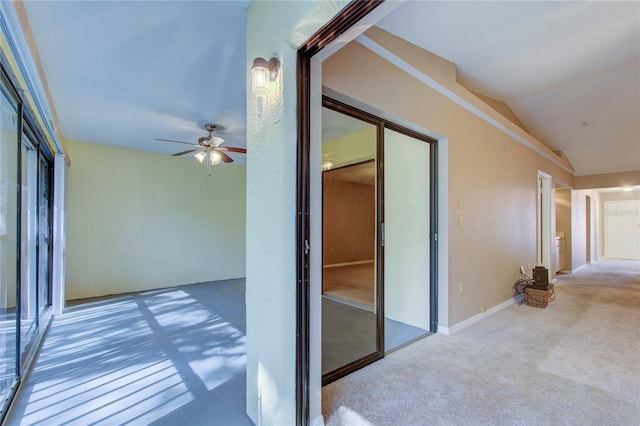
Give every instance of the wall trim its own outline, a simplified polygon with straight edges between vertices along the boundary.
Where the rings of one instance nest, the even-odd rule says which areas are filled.
[[[401,58],[363,34],[355,39],[360,44],[374,53],[391,63],[429,87],[435,90],[452,101],[498,129],[518,142],[572,175],[574,171],[555,158],[554,155],[546,152],[523,137],[510,129],[503,124],[457,94],[431,78]]]
[[[510,299],[488,309],[486,312],[477,314],[458,323],[450,327],[446,327],[439,324],[438,327],[438,332],[447,336],[458,332],[484,319],[488,316],[508,307],[515,303],[515,299],[511,298]]]

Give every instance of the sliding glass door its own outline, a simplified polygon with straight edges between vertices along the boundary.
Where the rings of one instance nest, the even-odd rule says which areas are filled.
[[[3,411],[6,407],[6,398],[12,391],[17,379],[17,340],[18,336],[17,305],[17,285],[19,281],[18,252],[19,213],[18,203],[19,195],[18,191],[19,123],[18,104],[11,95],[2,86],[0,129],[0,395]]]
[[[323,101],[322,185],[323,193],[323,222],[322,371],[325,384],[379,359],[386,353],[436,331],[436,268],[436,229],[435,168],[434,164],[435,140],[416,132],[332,99],[325,97]]]
[[[21,165],[21,255],[20,304],[20,328],[21,354],[25,352],[27,346],[36,332],[37,323],[37,232],[38,160],[37,150],[31,140],[23,133],[22,142]]]
[[[51,306],[51,281],[52,247],[52,211],[51,207],[52,199],[52,169],[49,161],[41,155],[39,163],[38,177],[37,226],[38,255],[37,266],[38,272],[37,293],[39,317],[42,318],[45,311]]]
[[[381,318],[378,299],[380,282],[378,276],[377,189],[377,126],[358,117],[323,107],[323,295],[322,299],[323,341],[322,371],[325,381],[330,381],[374,360],[382,357],[381,330],[379,326]]]
[[[430,232],[430,202],[431,198],[430,181],[430,144],[424,141],[385,127],[384,134],[384,222],[385,226],[384,257],[385,272],[384,280],[385,352],[395,349],[429,333],[430,329]]]
[[[0,422],[6,412],[27,362],[31,357],[38,336],[50,316],[51,284],[51,177],[52,156],[41,136],[31,125],[34,121],[24,107],[5,74],[0,74],[0,223]]]

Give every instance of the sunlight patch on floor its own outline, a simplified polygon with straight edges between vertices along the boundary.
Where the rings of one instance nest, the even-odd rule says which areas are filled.
[[[109,301],[99,301],[71,307],[55,319],[23,395],[24,399],[19,424],[80,424],[148,424],[158,420],[244,373],[246,366],[246,336],[217,312],[182,290],[172,290],[152,293],[142,297],[126,296]]]
[[[107,375],[88,377],[84,377],[76,384],[72,381],[65,381],[59,385],[55,381],[46,381],[38,384],[39,390],[34,388],[26,411],[23,417],[24,424],[64,424],[68,423],[85,424],[101,421],[112,424],[122,424],[131,419],[143,417],[149,419],[150,415],[158,418],[170,411],[192,400],[189,391],[182,381],[176,369],[168,359],[158,363],[143,365],[133,365],[128,368],[116,370]]]

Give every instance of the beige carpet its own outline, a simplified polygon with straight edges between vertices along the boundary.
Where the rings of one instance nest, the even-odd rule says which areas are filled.
[[[545,309],[513,305],[451,336],[437,334],[393,353],[384,359],[323,388],[323,414],[328,425],[423,425],[427,424],[492,425],[505,424],[640,425],[640,262],[600,262],[592,263],[573,274],[559,277],[556,287],[556,299]]]
[[[349,300],[373,307],[374,299],[375,271],[375,263],[371,262],[363,264],[326,268],[323,269],[323,293],[327,295]]]

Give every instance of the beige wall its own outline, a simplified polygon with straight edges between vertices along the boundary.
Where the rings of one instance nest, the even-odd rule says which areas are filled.
[[[571,191],[571,230],[572,234],[571,241],[571,270],[574,271],[587,263],[587,240],[586,205],[586,197],[591,192],[587,190],[577,190]]]
[[[375,217],[376,209],[375,186],[343,181],[331,177],[334,173],[343,169],[340,169],[323,173],[323,265],[329,265],[365,261],[373,261],[375,256],[375,232],[376,224]]]
[[[640,185],[640,171],[631,171],[625,172],[595,175],[576,176],[574,179],[573,189],[611,188],[627,186]]]
[[[447,321],[450,326],[512,298],[512,285],[518,277],[519,265],[536,264],[536,186],[538,169],[550,174],[555,181],[572,186],[572,175],[461,106],[355,42],[337,53],[323,64],[323,84],[336,91],[394,116],[448,138],[449,260],[448,304],[449,314]],[[434,59],[425,56],[421,50],[401,40],[383,33],[375,34],[377,42],[415,64],[428,74],[428,61]],[[454,83],[440,78],[468,102],[503,122],[506,128],[523,135],[521,129],[492,110],[475,96]],[[549,156],[556,155],[525,133],[525,138]],[[459,281],[464,281],[464,293],[459,293]],[[462,218],[465,227],[458,227],[458,217]]]
[[[215,166],[209,178],[204,167],[191,158],[180,158],[79,142],[66,141],[72,163],[68,171],[67,232],[67,271],[66,290],[67,300],[158,288],[192,283],[245,277],[245,167],[232,165]]]

